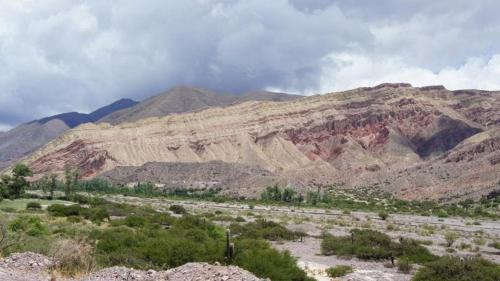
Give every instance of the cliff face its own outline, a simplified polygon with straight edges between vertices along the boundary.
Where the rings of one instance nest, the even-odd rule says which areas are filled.
[[[500,167],[497,126],[500,122],[500,93],[477,91],[450,91],[438,86],[418,88],[405,84],[384,84],[373,88],[364,88],[283,102],[251,101],[220,108],[210,108],[195,112],[142,119],[133,123],[125,123],[112,126],[106,123],[83,125],[66,133],[29,156],[26,160],[37,174],[62,170],[67,165],[79,167],[84,177],[92,177],[119,166],[140,166],[148,162],[187,162],[202,163],[216,160],[257,166],[280,177],[290,184],[298,186],[324,185],[338,183],[352,186],[380,184],[404,198],[445,197],[451,194],[472,194],[488,192],[498,187]],[[451,170],[461,175],[453,178]],[[482,165],[472,170],[471,165]],[[433,172],[424,172],[430,168]]]

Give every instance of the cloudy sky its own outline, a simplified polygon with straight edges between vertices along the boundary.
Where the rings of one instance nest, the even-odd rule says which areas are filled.
[[[17,124],[48,115],[69,111],[87,112],[122,97],[139,100],[179,84],[189,84],[224,92],[239,93],[256,89],[274,89],[302,94],[321,93],[377,84],[383,82],[409,82],[415,85],[443,84],[450,89],[469,88],[500,89],[500,1],[490,0],[377,0],[288,0],[147,0],[87,0],[0,0],[0,130],[5,130]]]

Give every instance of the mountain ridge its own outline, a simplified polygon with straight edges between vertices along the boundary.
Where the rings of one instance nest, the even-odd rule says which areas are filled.
[[[215,106],[227,106],[234,103],[255,100],[266,100],[283,101],[303,97],[289,94],[263,91],[257,91],[244,94],[242,96],[226,94],[220,94],[206,89],[184,85],[173,87],[167,91],[151,97],[132,107],[117,111],[98,121],[104,123],[117,124],[125,122],[132,122],[151,117],[160,117],[175,113],[180,113],[198,110]]]
[[[292,185],[300,187],[326,186],[337,184],[353,187],[377,185],[403,198],[438,198],[463,195],[474,196],[497,189],[500,181],[500,167],[495,159],[500,155],[499,142],[496,133],[490,133],[481,147],[463,147],[460,143],[482,132],[499,130],[500,118],[500,93],[471,90],[449,91],[440,87],[420,88],[405,84],[386,84],[281,102],[263,101],[250,101],[223,107],[215,107],[157,118],[147,118],[131,123],[113,125],[105,123],[83,125],[72,130],[48,144],[25,159],[38,176],[48,172],[61,172],[66,164],[80,168],[85,177],[90,178],[120,166],[140,166],[148,162],[192,162],[203,163],[216,160],[257,166],[278,175]],[[462,148],[462,154],[472,154],[473,160],[453,162],[452,156]],[[430,171],[399,177],[412,170]],[[461,177],[461,182],[456,182],[446,174]],[[481,167],[467,165],[477,160]],[[488,171],[488,176],[483,176],[483,171]],[[487,146],[491,151],[483,153]],[[250,195],[258,194],[253,190]],[[453,182],[453,191],[449,186]]]
[[[87,123],[94,122],[106,115],[116,110],[122,109],[138,103],[130,99],[120,99],[106,106],[104,106],[88,114],[73,112],[59,114],[28,122],[20,125],[6,132],[0,133],[0,170],[21,157],[43,145],[68,130],[82,124]]]

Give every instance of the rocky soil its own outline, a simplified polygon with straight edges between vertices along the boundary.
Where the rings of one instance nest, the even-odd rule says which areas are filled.
[[[91,275],[76,278],[62,277],[52,270],[57,263],[54,259],[38,254],[28,252],[24,253],[16,253],[0,261],[0,280],[5,281],[53,281],[57,280],[64,281],[163,281],[201,281],[205,280],[216,281],[256,281],[263,280],[256,277],[249,272],[240,268],[233,266],[228,266],[212,265],[204,263],[189,263],[179,267],[165,271],[156,271],[152,270],[144,271],[121,267],[116,267],[108,268],[89,274]]]

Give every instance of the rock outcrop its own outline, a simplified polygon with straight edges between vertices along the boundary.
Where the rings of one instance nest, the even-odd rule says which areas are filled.
[[[281,102],[252,101],[180,114],[141,119],[135,122],[112,125],[105,123],[80,126],[63,135],[24,159],[38,175],[50,172],[61,172],[66,163],[79,168],[84,176],[90,178],[120,166],[141,166],[148,162],[204,163],[216,160],[255,166],[303,186],[338,184],[355,187],[377,184],[406,198],[437,198],[460,194],[478,194],[497,189],[500,178],[500,165],[497,157],[498,147],[493,144],[481,144],[488,153],[474,153],[483,149],[470,143],[482,134],[491,135],[500,122],[500,93],[473,90],[449,91],[441,87],[417,88],[407,84],[383,84],[378,86]],[[475,154],[468,163],[452,161],[471,153]],[[460,173],[460,181],[452,177],[452,173]],[[423,172],[432,168],[433,173]],[[472,164],[481,166],[471,168]]]

